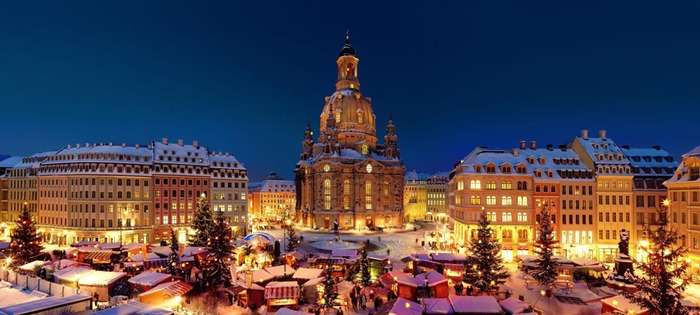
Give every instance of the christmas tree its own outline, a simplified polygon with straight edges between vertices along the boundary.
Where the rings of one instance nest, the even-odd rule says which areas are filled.
[[[286,236],[286,251],[289,252],[294,251],[298,246],[300,242],[299,237],[296,233],[293,223],[289,223],[291,224],[287,224],[286,233],[285,238]]]
[[[27,263],[40,254],[43,247],[40,243],[41,241],[41,236],[37,233],[35,224],[32,220],[26,202],[22,208],[22,212],[16,222],[17,226],[12,231],[11,238],[10,251],[12,259],[12,266],[19,266]]]
[[[332,266],[329,265],[325,272],[324,286],[323,301],[324,299],[323,308],[333,308],[333,303],[338,296],[338,294],[336,291],[336,287],[335,282],[332,276],[333,271]]]
[[[179,266],[180,261],[178,252],[179,248],[179,244],[173,229],[171,229],[171,242],[170,246],[171,252],[168,257],[168,264],[167,268],[169,274],[176,275],[178,274],[180,269]]]
[[[682,304],[683,294],[690,279],[686,275],[690,264],[683,259],[688,250],[685,246],[678,245],[678,235],[676,230],[669,229],[666,211],[669,202],[664,200],[664,207],[659,212],[659,221],[643,227],[649,241],[649,245],[641,248],[646,256],[644,261],[636,261],[637,268],[641,271],[643,275],[637,275],[627,274],[627,278],[639,290],[634,293],[622,291],[623,296],[638,305],[649,310],[650,314],[678,315],[689,314],[689,310]]]
[[[216,290],[221,283],[230,282],[231,276],[228,265],[231,259],[234,247],[231,243],[232,237],[232,232],[222,211],[217,212],[216,222],[211,232],[211,236],[207,243],[207,248],[209,252],[203,267],[203,273],[206,280],[212,290]]]
[[[469,261],[471,268],[467,268],[464,277],[464,281],[471,284],[475,288],[482,292],[490,293],[501,284],[509,277],[509,274],[504,268],[502,259],[500,255],[501,245],[499,241],[492,236],[494,232],[490,226],[490,222],[483,211],[478,224],[478,237],[470,242],[470,250],[472,255]]]
[[[533,276],[539,283],[541,285],[549,289],[555,281],[558,274],[556,269],[557,265],[556,259],[553,258],[553,250],[558,248],[557,242],[555,239],[553,221],[552,223],[550,212],[547,206],[544,206],[540,213],[540,220],[538,225],[534,251],[539,257],[533,261],[536,265]]]
[[[195,212],[195,216],[193,220],[193,224],[192,228],[195,230],[195,234],[190,241],[190,246],[206,246],[209,239],[214,223],[212,212],[210,208],[208,200],[204,194],[202,194],[197,203],[197,211]]]
[[[371,275],[369,269],[369,260],[368,260],[366,248],[363,248],[362,253],[362,257],[360,261],[360,276],[361,282],[364,286],[368,286],[370,285]]]

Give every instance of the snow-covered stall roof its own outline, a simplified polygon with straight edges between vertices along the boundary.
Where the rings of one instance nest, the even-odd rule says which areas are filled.
[[[192,290],[193,286],[185,282],[181,281],[174,281],[160,284],[152,289],[138,295],[141,297],[156,293],[161,293],[169,298],[177,296],[181,296]]]
[[[415,302],[399,297],[396,301],[393,306],[389,312],[389,315],[421,315],[423,310],[422,306]]]
[[[57,308],[63,306],[67,306],[78,303],[83,303],[87,302],[86,306],[86,310],[91,300],[91,297],[80,294],[64,297],[50,297],[12,305],[0,308],[0,314],[7,315],[41,314],[43,314],[42,310]]]
[[[263,269],[259,269],[261,270],[256,270],[252,272],[253,274],[252,281],[260,283],[271,280],[275,277]],[[243,273],[239,273],[239,278],[245,280],[245,274]]]
[[[294,274],[292,278],[294,279],[298,279],[302,280],[307,279],[312,279],[320,277],[323,273],[323,269],[307,268],[299,268]]]
[[[172,277],[172,275],[163,273],[149,271],[145,271],[140,274],[129,279],[128,282],[134,284],[146,286],[154,286],[158,284],[163,282]]]
[[[284,265],[280,265],[282,266],[277,266],[265,268],[266,271],[274,277],[276,278],[285,277],[289,275],[293,275],[296,271],[295,269],[290,266]]]
[[[75,281],[79,278],[81,278],[93,272],[95,272],[92,268],[84,266],[73,266],[55,271],[53,275],[58,279],[62,281]]]
[[[425,298],[421,300],[426,306],[426,310],[428,314],[454,314],[450,301],[446,298]]]
[[[434,270],[431,270],[426,273],[419,274],[414,278],[420,280],[422,284],[423,283],[425,279],[426,274],[427,274],[427,278],[428,280],[429,286],[432,286],[443,283],[448,281],[448,279],[443,275]]]
[[[529,304],[513,296],[507,299],[499,301],[500,306],[507,312],[510,314],[517,314],[521,313],[530,306],[529,305]]]
[[[601,300],[602,303],[614,308],[619,311],[626,312],[632,311],[637,314],[648,311],[644,308],[634,303],[633,303],[622,295],[618,295],[610,297]]]
[[[10,305],[27,302],[34,300],[39,299],[39,297],[30,294],[19,289],[13,287],[11,283],[3,281],[0,281],[0,307],[4,307]]]
[[[442,262],[447,262],[454,261],[455,259],[452,253],[434,253],[430,255],[433,257],[431,258],[435,261]]]
[[[53,262],[52,265],[57,269],[61,269],[72,266],[75,266],[79,264],[78,262],[73,260],[67,259],[61,259],[61,260]]]
[[[285,307],[282,308],[280,308],[276,313],[275,311],[275,315],[305,315],[310,313],[306,313],[299,311],[291,310]]]
[[[301,286],[306,287],[307,287],[319,284],[324,281],[325,278],[321,277],[317,278],[311,279],[310,280],[306,282]]]
[[[110,308],[90,314],[93,315],[169,315],[174,314],[173,311],[158,308],[145,304],[137,302],[130,302],[130,303]]]
[[[148,244],[142,243],[131,243],[122,246],[122,249],[127,250],[131,250],[138,249],[143,247],[148,246]]]
[[[79,285],[90,286],[107,286],[126,276],[126,273],[122,272],[95,271],[94,271],[84,276],[81,276],[78,281]]]
[[[29,271],[33,271],[35,268],[40,267],[46,265],[50,263],[49,261],[45,261],[37,260],[29,263],[25,264],[21,266],[20,267],[21,270]]]
[[[182,254],[185,256],[192,256],[196,254],[202,253],[202,252],[206,251],[206,247],[185,247]]]
[[[104,243],[98,244],[98,247],[103,250],[107,250],[118,249],[122,246],[119,242],[113,242],[111,243]]]
[[[397,272],[394,276],[394,281],[402,285],[405,285],[413,287],[417,287],[421,285],[423,285],[424,278],[414,278],[407,274],[399,272]]]
[[[491,314],[502,314],[502,308],[493,296],[459,296],[451,295],[448,297],[455,313],[468,313]]]

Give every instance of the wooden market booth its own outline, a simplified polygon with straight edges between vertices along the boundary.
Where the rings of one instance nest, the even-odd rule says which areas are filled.
[[[298,283],[294,281],[284,281],[280,282],[270,282],[265,288],[264,298],[267,302],[267,312],[275,312],[280,308],[285,307],[296,310],[299,307],[298,302],[300,295],[300,289]]]
[[[100,302],[107,302],[111,296],[115,295],[114,292],[114,288],[118,281],[126,277],[126,273],[122,272],[94,271],[78,278],[78,282],[80,291],[86,294],[89,292],[93,296],[97,293]]]
[[[239,281],[232,286],[225,289],[226,292],[235,296],[235,300],[239,303],[240,306],[246,308],[250,306],[254,310],[261,306],[265,304],[264,291],[266,290],[261,286],[254,283],[247,285],[245,281]]]
[[[192,285],[179,280],[177,281],[161,283],[152,289],[138,295],[139,301],[146,304],[158,307],[172,308],[178,305],[181,301],[181,297],[193,289]]]

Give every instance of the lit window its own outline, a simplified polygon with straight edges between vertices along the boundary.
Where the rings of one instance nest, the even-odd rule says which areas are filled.
[[[330,210],[331,206],[331,181],[327,178],[324,182],[324,209],[326,210]]]
[[[471,205],[479,205],[481,204],[481,200],[480,196],[472,196],[471,195],[470,200]]]
[[[367,173],[371,173],[373,169],[371,164],[367,164],[366,169]]]
[[[367,181],[365,185],[365,193],[366,209],[372,209],[372,186],[371,182]]]
[[[471,180],[470,185],[470,189],[481,189],[481,185],[480,180]]]
[[[502,205],[504,206],[508,206],[512,205],[512,197],[508,196],[503,196],[502,199]]]
[[[512,185],[510,181],[503,181],[501,184],[501,189],[506,190],[510,190],[512,189]],[[494,181],[494,185],[495,187],[495,183]]]
[[[368,155],[369,153],[368,154],[368,149],[367,145],[365,145],[363,144],[361,148],[361,154],[364,155]]]
[[[512,213],[508,212],[504,212],[503,214],[502,212],[502,221],[505,222],[511,222],[512,220]]]
[[[528,200],[526,196],[520,196],[516,198],[518,199],[517,200],[518,206],[527,206],[528,204]]]
[[[486,203],[488,205],[495,205],[496,203],[496,197],[494,196],[487,196]]]

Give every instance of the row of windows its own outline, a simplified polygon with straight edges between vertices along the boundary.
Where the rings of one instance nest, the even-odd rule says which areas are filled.
[[[598,222],[631,222],[630,219],[630,213],[617,212],[599,212],[598,215]],[[603,218],[605,218],[605,221],[603,221]],[[624,213],[624,218],[623,216]]]
[[[132,199],[141,199],[141,195],[140,191],[136,190],[132,192],[128,191],[124,192],[120,191],[117,192],[117,199]],[[90,192],[86,191],[82,191],[76,192],[75,191],[71,193],[71,198],[89,199],[87,198],[97,199],[97,192],[95,191]],[[114,192],[99,192],[99,199],[114,199]],[[149,199],[149,193],[150,192],[147,191],[143,192],[143,199]],[[45,193],[49,193],[45,191],[42,191],[42,197],[47,197]]]
[[[509,206],[513,204],[513,197],[509,196],[501,196],[501,206]],[[528,197],[524,196],[518,196],[516,200],[518,206],[528,206]],[[472,195],[470,198],[470,205],[481,205],[481,196],[476,195]],[[486,205],[496,205],[497,197],[495,196],[486,196]],[[462,204],[461,196],[457,195],[459,196],[455,196],[455,204]]]
[[[630,196],[614,195],[599,195],[598,198],[598,204],[601,205],[605,204],[606,205],[630,205]],[[623,202],[624,199],[624,204]]]
[[[185,183],[187,183],[187,186],[193,186],[193,182],[196,186],[207,186],[209,181],[205,180],[198,180],[200,179],[194,180],[190,179],[184,180],[186,179],[180,179],[179,182],[179,186],[185,186]],[[170,185],[173,186],[177,186],[178,184],[178,179],[174,178],[171,179],[167,178],[155,178],[154,180],[154,184],[157,185],[161,185],[166,186]]]
[[[691,202],[698,202],[699,200],[699,194],[697,191],[693,191],[692,193],[691,191]],[[681,193],[680,191],[680,201],[682,202],[686,202],[686,192],[682,191]],[[674,192],[676,191],[672,192],[672,201],[678,201],[678,192]]]
[[[584,224],[582,225],[590,224],[590,225],[594,224],[593,219],[593,215],[573,215],[569,214],[568,217],[568,221],[567,219],[567,215],[562,215],[562,224]]]
[[[592,210],[593,208],[593,201],[580,200],[568,200],[562,200],[561,205],[562,203],[562,208],[563,210],[567,210],[567,204],[568,206],[568,210],[587,210],[585,209]]]
[[[513,213],[509,212],[502,212],[501,215],[501,222],[512,222],[513,220]],[[518,212],[516,215],[517,222],[526,222],[528,221],[528,217],[527,213],[523,212]],[[497,217],[497,213],[495,212],[486,212],[486,216],[489,221],[494,222],[498,222]]]
[[[96,213],[97,205],[93,204],[82,204],[78,205],[71,205],[71,211],[75,213],[87,213],[89,212]],[[123,205],[119,204],[120,205],[116,205],[116,209],[119,213],[123,211],[128,213],[129,212],[140,212],[142,206],[138,204],[132,206],[128,204]],[[113,213],[115,209],[115,205],[99,205],[99,213],[105,213],[106,208],[109,213]],[[149,205],[143,205],[143,209],[144,213],[148,213],[149,209]]]
[[[603,240],[601,239],[610,240],[617,240],[618,236],[618,234],[617,230],[598,230],[598,239]]]
[[[629,189],[631,184],[627,181],[610,181],[604,180],[602,181],[598,181],[598,188],[622,188]]]
[[[132,165],[127,165],[125,166],[120,164],[115,166],[114,164],[96,164],[92,163],[88,164],[79,163],[81,164],[61,165],[45,165],[40,167],[40,173],[66,173],[70,172],[74,173],[81,172],[107,172],[112,173],[116,171],[116,173],[137,174],[141,173],[146,174],[150,173],[150,166]]]
[[[592,186],[590,185],[586,186],[572,185],[564,185],[562,191],[562,195],[593,195]]]
[[[482,189],[481,180],[471,180],[469,185],[470,189],[474,190],[478,190]],[[485,190],[493,190],[497,189],[496,181],[487,181],[485,184]],[[502,181],[501,184],[501,190],[512,190],[512,181]],[[526,181],[517,181],[517,190],[527,190],[528,185]],[[457,190],[464,190],[464,181],[461,180],[457,182]]]
[[[90,185],[97,186],[97,178],[72,178],[71,181],[71,185]],[[141,179],[134,179],[132,182],[132,179],[123,179],[119,178],[117,181],[117,186],[124,186],[125,183],[127,187],[132,185],[137,187],[141,185]],[[105,180],[102,177],[99,181],[99,185],[104,186],[106,182],[108,186],[113,186],[114,180],[110,179]],[[149,185],[149,180],[143,180],[143,186],[148,187]]]

